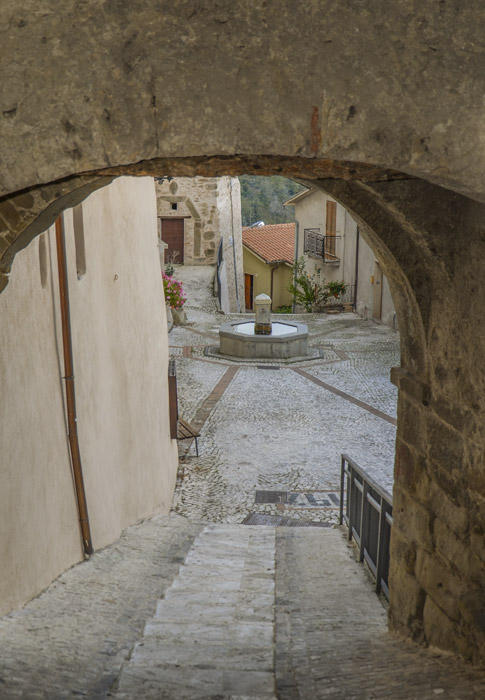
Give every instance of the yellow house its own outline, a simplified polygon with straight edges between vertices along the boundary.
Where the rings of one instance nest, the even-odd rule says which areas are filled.
[[[253,299],[261,293],[269,295],[272,300],[272,309],[276,310],[281,306],[292,305],[292,294],[287,290],[292,281],[292,267],[294,259],[295,239],[295,223],[255,226],[242,229],[243,249],[243,263],[245,282],[245,310],[253,310]]]

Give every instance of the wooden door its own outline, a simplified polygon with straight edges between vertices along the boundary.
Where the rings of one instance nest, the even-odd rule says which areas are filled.
[[[253,275],[245,273],[245,308],[249,310],[253,310]]]
[[[165,262],[173,262],[179,264],[184,264],[184,219],[176,218],[161,218],[161,235],[162,241],[166,243],[168,247],[165,252]]]
[[[326,206],[326,214],[325,253],[334,258],[336,254],[336,215],[337,211],[336,208],[337,204],[333,201],[327,201]]]
[[[382,270],[378,262],[375,261],[374,267],[373,286],[374,284],[373,293],[373,319],[380,320],[382,315],[382,297],[383,275]]]

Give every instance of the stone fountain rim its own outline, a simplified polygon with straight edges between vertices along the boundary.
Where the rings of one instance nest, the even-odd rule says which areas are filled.
[[[289,333],[278,335],[247,335],[236,331],[233,327],[245,323],[252,323],[252,320],[238,320],[222,323],[219,329],[219,335],[229,337],[237,337],[238,340],[245,342],[270,343],[283,343],[289,340],[302,339],[308,336],[308,328],[306,324],[289,321],[274,321],[277,323],[297,328],[297,333]]]

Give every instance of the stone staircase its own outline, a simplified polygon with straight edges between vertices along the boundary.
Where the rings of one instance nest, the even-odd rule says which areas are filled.
[[[388,635],[385,609],[373,590],[373,586],[339,530],[326,528],[298,528],[211,524],[204,527],[195,538],[178,573],[158,603],[156,613],[148,621],[112,691],[117,700],[293,700],[406,699],[455,698],[470,700],[485,696],[484,674],[463,666],[459,661],[403,642]]]
[[[275,529],[234,525],[207,525],[195,540],[178,575],[164,597],[159,601],[155,615],[146,625],[142,640],[135,646],[130,660],[124,667],[120,677],[116,698],[171,698],[181,700],[188,698],[234,698],[239,697],[259,699],[274,698],[275,536]]]
[[[436,697],[469,700],[485,697],[485,675],[444,654],[401,641],[387,633],[386,612],[364,570],[340,529],[313,527],[272,527],[195,523],[173,516],[159,516],[127,529],[118,542],[94,554],[89,560],[69,570],[21,611],[0,619],[0,700],[60,700],[83,697],[93,700],[273,700],[348,700],[352,699],[429,700]]]

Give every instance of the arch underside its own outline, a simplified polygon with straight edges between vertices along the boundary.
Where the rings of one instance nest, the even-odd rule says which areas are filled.
[[[485,144],[483,137],[483,62],[480,0],[417,4],[404,0],[376,0],[364,11],[361,3],[311,0],[295,8],[294,2],[232,1],[186,0],[171,4],[140,0],[124,3],[45,0],[41,2],[4,0],[0,8],[0,38],[4,47],[0,101],[0,291],[5,287],[16,253],[54,222],[58,215],[119,175],[285,175],[321,188],[349,209],[366,231],[388,274],[402,330],[403,369],[393,377],[400,387],[391,576],[391,626],[402,633],[485,663],[485,550],[485,480],[482,455],[485,442],[485,328],[482,322],[485,294]]]

